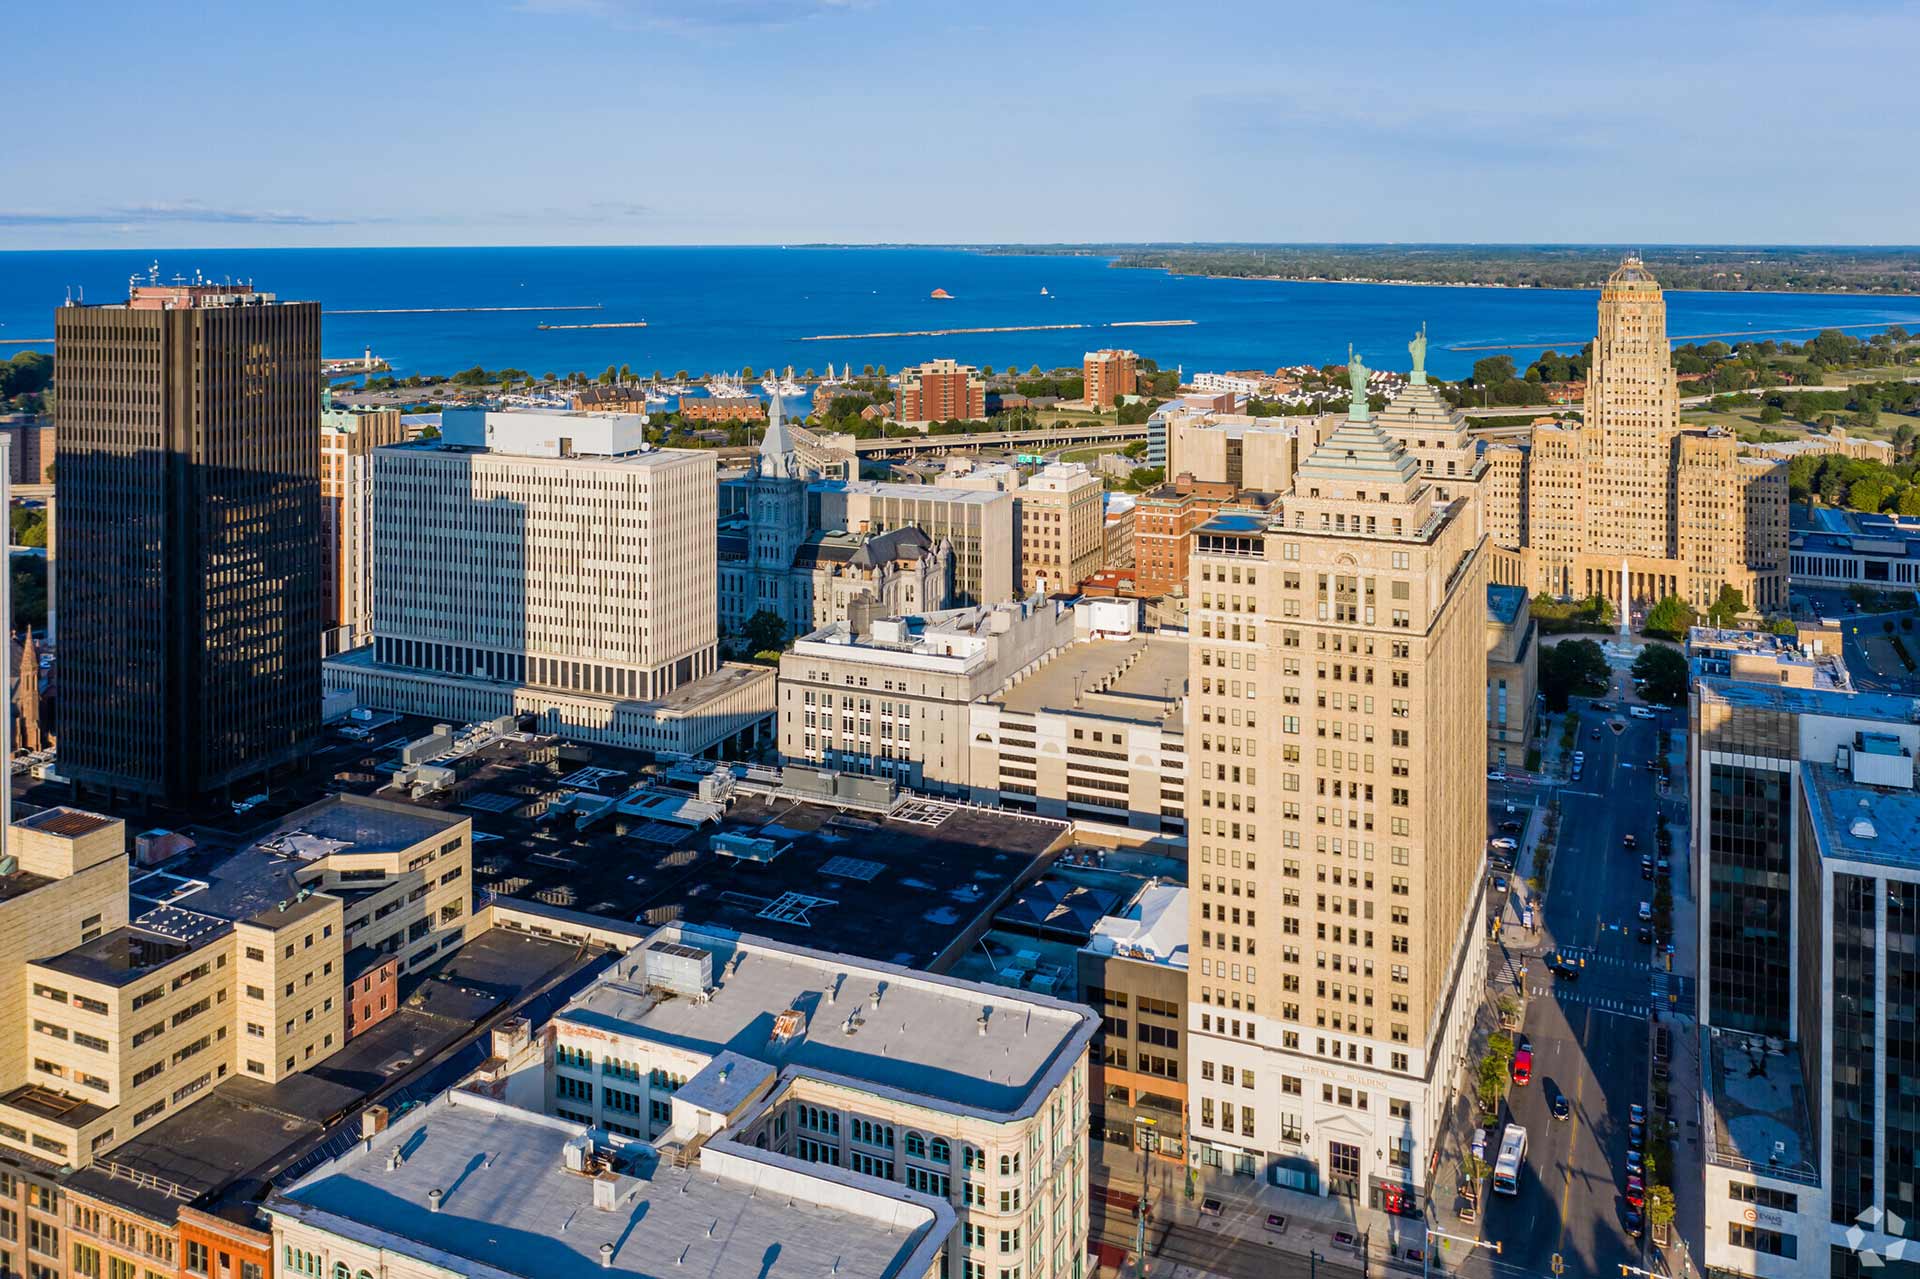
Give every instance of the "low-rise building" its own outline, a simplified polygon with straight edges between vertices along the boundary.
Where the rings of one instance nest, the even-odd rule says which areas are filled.
[[[1830,652],[1825,639],[1818,631],[1808,631],[1809,644],[1803,646],[1798,635],[1780,635],[1770,631],[1731,630],[1697,625],[1689,630],[1685,650],[1693,675],[1730,678],[1780,686],[1843,692],[1851,691],[1853,685],[1836,636]]]
[[[1102,1028],[1094,1043],[1092,1094],[1099,1101],[1090,1127],[1108,1143],[1184,1164],[1187,1098],[1186,1057],[1182,1042],[1188,981],[1189,936],[1187,887],[1155,881],[1148,884],[1120,913],[1100,919],[1088,944],[1077,953],[1081,1001],[1102,1014]]]
[[[1920,587],[1920,522],[1895,516],[1845,511],[1830,507],[1813,507],[1803,516],[1796,510],[1796,525],[1789,538],[1789,569],[1793,587],[1864,588],[1872,590],[1913,590]]]
[[[974,800],[1055,818],[1153,832],[1185,832],[1187,637],[1183,632],[1136,633],[1132,621],[1136,608],[1123,601],[1086,601],[1081,608],[1115,618],[1116,623],[1083,640],[1062,647],[973,703],[970,712],[970,796]]]
[[[884,776],[914,790],[944,794],[964,794],[970,782],[970,703],[1003,686],[1014,674],[1072,639],[1076,621],[1071,606],[1038,596],[1019,603],[872,620],[864,629],[840,622],[799,639],[780,659],[778,712],[780,753],[785,762]]]
[[[832,1179],[843,1169],[876,1194],[914,1195],[942,1213],[930,1225],[944,1236],[949,1275],[1021,1267],[1026,1274],[1070,1274],[1087,1249],[1088,1047],[1100,1023],[1092,1011],[1051,997],[943,977],[725,931],[671,925],[662,929],[554,1017],[550,1054],[539,1047],[507,1057],[488,1082],[489,1090],[509,1102],[650,1144],[664,1165],[729,1156]]]
[[[765,421],[768,417],[766,404],[755,395],[722,395],[699,397],[683,396],[679,398],[678,412],[685,423],[753,424]]]
[[[1490,584],[1487,589],[1487,689],[1488,761],[1490,765],[1520,764],[1525,758],[1536,706],[1538,655],[1536,627],[1531,615],[1528,594],[1523,587]]]

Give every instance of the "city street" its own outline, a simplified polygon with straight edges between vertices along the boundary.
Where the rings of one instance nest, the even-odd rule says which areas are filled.
[[[1524,1027],[1534,1052],[1534,1080],[1509,1092],[1511,1119],[1527,1128],[1530,1146],[1518,1196],[1490,1196],[1479,1228],[1483,1238],[1502,1241],[1505,1251],[1491,1267],[1502,1274],[1552,1274],[1556,1254],[1569,1275],[1615,1274],[1618,1263],[1639,1264],[1643,1246],[1624,1231],[1624,1186],[1628,1103],[1645,1100],[1652,945],[1637,941],[1639,903],[1652,901],[1654,884],[1642,878],[1640,857],[1654,854],[1659,796],[1656,773],[1649,769],[1661,725],[1679,722],[1670,712],[1655,720],[1632,719],[1619,702],[1603,714],[1576,700],[1581,719],[1577,747],[1587,756],[1580,781],[1543,786],[1495,785],[1496,818],[1507,803],[1524,804],[1530,790],[1545,804],[1548,790],[1557,790],[1561,803],[1561,838],[1554,858],[1541,928],[1531,933],[1510,924],[1490,969],[1528,994]],[[1556,977],[1546,962],[1557,951],[1583,965],[1576,979]],[[1549,1100],[1558,1093],[1568,1097],[1569,1118],[1554,1120]],[[1626,835],[1635,835],[1636,848],[1625,848]]]

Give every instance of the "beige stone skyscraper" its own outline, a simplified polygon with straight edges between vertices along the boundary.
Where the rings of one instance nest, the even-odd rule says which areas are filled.
[[[1189,1023],[1190,1138],[1201,1162],[1275,1177],[1298,1188],[1360,1195],[1388,1210],[1411,1207],[1436,1139],[1449,1082],[1461,1062],[1486,959],[1476,922],[1483,908],[1486,547],[1467,496],[1444,502],[1407,448],[1371,420],[1361,396],[1345,422],[1305,460],[1279,519],[1225,513],[1197,530],[1192,555],[1188,813],[1192,891]]]
[[[1500,450],[1489,487],[1486,525],[1507,553],[1496,555],[1496,577],[1551,597],[1618,596],[1624,569],[1628,596],[1639,607],[1676,594],[1702,610],[1714,602],[1723,584],[1738,588],[1753,609],[1784,606],[1787,578],[1786,467],[1775,460],[1741,456],[1735,439],[1720,429],[1682,430],[1661,288],[1637,257],[1630,256],[1602,288],[1582,424],[1535,429],[1528,448]]]

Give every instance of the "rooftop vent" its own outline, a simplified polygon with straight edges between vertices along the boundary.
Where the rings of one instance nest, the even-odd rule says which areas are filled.
[[[977,1033],[984,1037],[988,1032],[990,1017],[990,1011],[983,1011],[977,1019]]]
[[[386,1165],[387,1171],[392,1172],[397,1170],[404,1162],[404,1156],[400,1147],[396,1147],[390,1149],[387,1156]]]
[[[773,1038],[778,1042],[784,1042],[795,1038],[804,1033],[806,1022],[805,1014],[798,1008],[788,1008],[777,1014],[773,1029]]]
[[[428,1192],[428,1203],[431,1211],[436,1213],[440,1211],[442,1201],[444,1197],[444,1192],[441,1188],[435,1187]]]
[[[1871,840],[1877,838],[1877,830],[1868,815],[1869,802],[1863,798],[1858,802],[1862,812],[1856,816],[1849,828],[1849,833],[1855,838]]]
[[[612,1243],[603,1243],[599,1249],[600,1263],[603,1268],[611,1268],[615,1249]]]
[[[601,1211],[612,1211],[616,1208],[618,1200],[618,1185],[615,1177],[609,1174],[603,1174],[595,1178],[593,1185],[593,1207]]]

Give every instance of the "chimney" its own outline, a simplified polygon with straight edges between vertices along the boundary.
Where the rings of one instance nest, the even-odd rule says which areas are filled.
[[[361,1131],[363,1138],[370,1139],[386,1129],[389,1123],[390,1113],[384,1105],[374,1104],[367,1107],[361,1114]]]
[[[605,1243],[600,1246],[599,1253],[601,1267],[609,1269],[613,1266],[614,1245],[610,1243]]]

